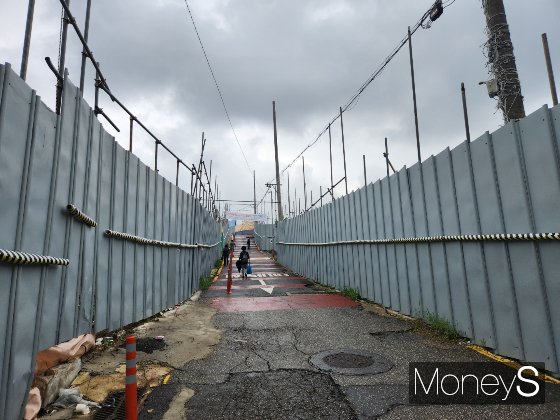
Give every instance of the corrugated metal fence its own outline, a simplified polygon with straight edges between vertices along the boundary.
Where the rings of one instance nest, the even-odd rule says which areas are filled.
[[[102,127],[76,87],[65,80],[62,114],[58,116],[46,107],[35,94],[11,69],[9,65],[0,66],[0,249],[68,259],[69,265],[16,265],[0,261],[0,419],[18,419],[32,378],[35,352],[86,332],[117,328],[148,317],[189,297],[198,289],[199,277],[209,272],[220,253],[220,227],[195,199],[160,176],[119,145]],[[95,228],[87,218],[73,216],[66,210],[69,203],[96,223]],[[18,255],[19,260],[29,262],[39,259],[29,255]],[[0,258],[6,260],[14,257],[4,252]],[[106,230],[117,232],[108,237]]]
[[[262,224],[258,223],[260,224],[255,224],[254,233],[255,233],[254,238],[257,245],[261,250],[266,251],[270,251],[274,249],[274,243],[275,239],[276,229],[275,225],[267,224]]]
[[[487,133],[471,143],[466,142],[367,186],[324,206],[280,223],[276,237],[279,262],[301,274],[338,288],[354,288],[367,298],[405,314],[420,316],[430,313],[446,319],[475,342],[495,349],[498,353],[533,362],[545,362],[547,370],[559,373],[560,324],[560,235],[528,238],[523,235],[504,237],[498,234],[515,234],[560,232],[560,157],[559,153],[560,109],[544,107],[519,122],[510,123],[491,134]]]

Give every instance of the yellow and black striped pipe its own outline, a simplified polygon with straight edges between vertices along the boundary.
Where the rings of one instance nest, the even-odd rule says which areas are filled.
[[[538,241],[549,240],[556,241],[560,240],[560,233],[527,233],[523,234],[501,234],[467,235],[448,235],[421,237],[385,239],[336,241],[332,242],[312,243],[276,242],[281,245],[314,246],[352,245],[363,244],[391,244],[414,243],[449,242],[460,241],[468,242],[491,241]]]
[[[33,254],[16,251],[12,251],[8,250],[0,249],[0,262],[22,265],[59,265],[66,266],[70,263],[68,259]]]
[[[157,240],[153,239],[149,239],[129,234],[107,229],[104,233],[106,237],[119,239],[133,242],[145,245],[149,245],[156,246],[174,248],[188,249],[203,248],[212,248],[220,244],[220,242],[211,245],[199,244],[187,244],[171,242]]]
[[[67,204],[66,209],[70,215],[81,221],[85,224],[91,227],[96,227],[97,223],[91,218],[78,209],[77,207],[72,204]]]

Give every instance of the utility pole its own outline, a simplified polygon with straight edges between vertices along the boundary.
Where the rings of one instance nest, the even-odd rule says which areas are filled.
[[[364,179],[364,185],[367,186],[367,181],[366,168],[366,164],[365,155],[363,155],[363,163]]]
[[[302,156],[303,174],[303,179],[304,197],[304,210],[308,209],[307,208],[307,197],[306,188],[305,169],[305,165],[304,156]]]
[[[348,188],[347,177],[346,164],[345,143],[344,133],[343,120],[343,115],[342,117],[343,112],[341,106],[340,109],[340,114],[341,132],[342,142],[343,152],[344,172],[345,185],[346,195],[348,195]]]
[[[334,195],[333,191],[334,187],[333,175],[332,156],[332,144],[331,129],[331,125],[330,123],[328,127],[329,139],[329,146],[330,166],[330,178],[331,184],[330,182],[331,196],[333,202],[334,200]]]
[[[281,190],[280,186],[279,163],[278,152],[277,135],[276,112],[275,105],[275,101],[272,102],[273,108],[273,114],[274,136],[275,157],[276,171],[276,181],[277,189],[276,189],[278,205],[278,221],[284,220],[283,218],[281,203]]]
[[[254,214],[258,213],[257,212],[256,197],[256,181],[255,170],[253,171],[254,181]]]
[[[274,211],[273,200],[273,196],[272,189],[270,189],[270,193],[271,215],[271,224],[274,224]]]
[[[288,197],[288,217],[292,216],[291,215],[290,197],[290,189],[289,176],[289,172],[287,175]]]
[[[520,81],[518,75],[513,48],[506,16],[503,0],[482,0],[482,4],[486,20],[489,39],[486,44],[489,66],[496,80],[498,89],[498,106],[502,111],[506,122],[512,120],[519,119],[525,117],[525,113]]]
[[[417,147],[418,162],[421,162],[420,142],[419,133],[418,121],[417,104],[416,95],[415,78],[413,57],[411,39],[411,34],[410,27],[408,27],[408,35],[409,53],[409,57],[411,73],[411,77],[413,97],[414,114],[416,135]]]

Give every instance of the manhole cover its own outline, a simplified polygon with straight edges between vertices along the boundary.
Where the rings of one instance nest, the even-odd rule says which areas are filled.
[[[323,360],[326,364],[332,367],[341,368],[363,368],[368,367],[374,364],[375,360],[371,357],[352,353],[340,352],[324,357]]]
[[[353,349],[337,349],[321,352],[316,354],[310,358],[310,362],[317,367],[322,370],[336,373],[358,375],[369,374],[376,374],[388,371],[394,366],[388,359],[381,355],[372,353],[366,351]]]

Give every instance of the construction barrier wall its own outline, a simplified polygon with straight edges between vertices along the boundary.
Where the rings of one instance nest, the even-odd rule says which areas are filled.
[[[276,237],[278,261],[293,271],[339,289],[353,288],[366,298],[405,314],[416,316],[435,315],[446,320],[474,342],[493,349],[500,354],[531,362],[544,362],[547,370],[559,373],[560,321],[560,165],[559,145],[560,127],[560,106],[549,110],[546,106],[518,122],[509,123],[492,134],[486,133],[472,143],[464,142],[450,151],[449,147],[440,153],[327,204],[280,223]],[[553,233],[548,235],[522,235],[531,233]]]
[[[33,375],[35,353],[86,332],[114,329],[148,317],[189,297],[198,289],[199,277],[208,274],[220,253],[221,228],[199,202],[146,166],[135,156],[121,147],[103,128],[77,88],[67,78],[64,83],[63,105],[60,117],[48,109],[32,89],[8,65],[0,66],[0,359],[0,419],[19,419]]]
[[[271,224],[262,224],[258,223],[260,224],[255,224],[254,233],[254,238],[255,242],[260,249],[264,251],[273,251],[275,243],[276,226]]]

